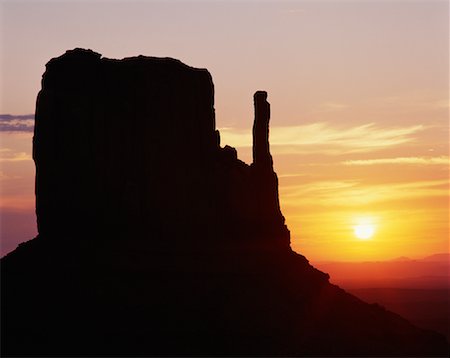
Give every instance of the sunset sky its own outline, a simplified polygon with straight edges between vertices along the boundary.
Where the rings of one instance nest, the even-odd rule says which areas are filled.
[[[36,97],[46,61],[76,47],[90,48],[106,57],[119,58],[140,55],[174,57],[189,65],[209,69],[215,84],[216,119],[223,145],[228,144],[237,148],[239,159],[251,163],[251,130],[253,122],[253,93],[257,90],[267,90],[272,113],[270,137],[271,149],[280,184],[280,202],[290,231],[293,248],[312,261],[347,260],[386,260],[401,256],[418,257],[449,251],[449,6],[447,1],[189,1],[2,1],[0,5],[0,129],[1,255],[11,251],[20,243],[36,236],[34,209],[34,165],[31,159],[31,139]],[[366,239],[357,238],[354,231],[357,225],[369,226],[374,234]]]

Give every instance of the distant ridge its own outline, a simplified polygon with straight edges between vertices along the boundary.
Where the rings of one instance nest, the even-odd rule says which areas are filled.
[[[446,261],[450,261],[450,253],[438,253],[440,254],[436,254],[428,256],[422,259],[424,261],[435,261],[433,262],[441,261],[445,262]]]
[[[450,253],[437,253],[422,258],[414,259],[407,257],[403,257],[405,256],[399,257],[388,261],[432,261],[436,262],[437,261],[441,261],[445,262],[446,261],[450,261]]]
[[[36,207],[39,235],[1,259],[1,356],[377,356],[447,356],[448,344],[442,335],[418,328],[403,318],[377,305],[369,305],[328,282],[329,276],[311,266],[305,258],[290,249],[290,237],[278,202],[278,180],[273,168],[269,142],[270,107],[265,91],[257,91],[254,96],[253,163],[248,165],[238,160],[236,149],[220,144],[220,133],[215,129],[214,88],[209,71],[189,67],[177,60],[138,56],[121,60],[108,59],[90,50],[74,49],[48,63],[37,102],[33,150],[36,167]]]
[[[413,260],[408,257],[402,256],[401,257],[395,258],[391,260],[388,261],[395,262],[402,262],[409,261]]]

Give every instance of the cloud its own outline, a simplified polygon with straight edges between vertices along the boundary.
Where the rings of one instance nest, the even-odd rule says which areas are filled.
[[[447,90],[414,89],[412,89],[401,94],[368,98],[360,104],[366,108],[371,108],[374,110],[384,109],[389,111],[389,113],[407,113],[412,114],[420,112],[429,116],[433,113],[434,116],[444,114],[441,110],[448,110],[450,103]]]
[[[441,99],[443,100],[438,100],[434,102],[435,107],[438,108],[443,108],[445,109],[450,108],[450,103],[448,99]]]
[[[448,197],[449,180],[440,180],[420,181],[404,183],[394,183],[371,185],[365,185],[357,181],[321,181],[289,187],[280,188],[283,201],[288,204],[300,205],[311,205],[334,206],[354,207],[388,201],[414,199],[426,197]]]
[[[321,106],[320,110],[325,111],[338,111],[343,110],[349,108],[349,105],[341,103],[335,102],[325,102],[321,104]]]
[[[291,14],[292,15],[303,14],[307,11],[304,9],[300,8],[297,8],[293,9],[288,9],[283,11],[283,13]]]
[[[0,120],[10,120],[14,119],[25,120],[33,119],[34,121],[35,116],[34,114],[18,115],[4,114],[0,114]]]
[[[342,164],[347,165],[351,165],[364,166],[369,165],[392,164],[401,164],[434,165],[449,165],[449,156],[440,156],[438,157],[408,157],[386,158],[375,159],[357,160],[351,160],[343,161]]]
[[[5,171],[0,171],[0,181],[5,180],[10,178],[11,177],[3,172]]]
[[[270,142],[274,153],[316,153],[339,154],[355,152],[364,152],[378,150],[403,144],[415,141],[415,135],[426,128],[422,125],[415,125],[402,127],[386,128],[381,128],[372,123],[346,128],[339,128],[323,122],[314,123],[297,126],[281,127],[272,127],[270,130]],[[251,132],[233,128],[223,128],[219,130],[224,143],[237,147],[250,147],[252,143],[252,137]]]
[[[31,155],[25,152],[16,152],[12,150],[9,148],[4,148],[0,149],[0,162],[10,162],[25,161],[30,160],[32,159]]]
[[[0,182],[8,180],[15,180],[20,179],[23,177],[16,175],[9,175],[5,173],[6,172],[0,170]]]
[[[20,115],[0,114],[0,132],[32,132],[34,129],[34,114]]]

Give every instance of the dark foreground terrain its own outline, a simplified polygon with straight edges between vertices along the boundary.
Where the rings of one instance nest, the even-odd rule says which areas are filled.
[[[176,60],[141,57],[118,60],[106,59],[91,51],[76,49],[48,62],[37,104],[34,143],[34,159],[36,163],[36,207],[39,235],[1,259],[2,356],[218,356],[447,356],[448,346],[444,336],[418,327],[377,305],[367,304],[328,282],[328,276],[312,267],[305,258],[291,250],[288,231],[279,207],[277,177],[273,170],[268,140],[270,109],[265,92],[258,91],[254,96],[253,162],[250,166],[238,160],[234,148],[220,146],[220,134],[215,130],[213,84],[208,71],[191,68]]]
[[[406,318],[418,326],[436,331],[446,335],[448,341],[450,338],[450,307],[449,303],[450,293],[449,289],[429,289],[395,288],[361,288],[357,289],[349,289],[348,292],[356,296],[369,303],[377,303],[392,311],[397,313]]]
[[[359,298],[369,303],[377,303],[409,320],[420,327],[432,329],[445,335],[450,340],[450,253],[441,253],[418,259],[411,259],[404,257],[387,261],[365,262],[338,262],[318,263],[314,265],[321,270],[330,274],[330,281],[338,285]]]

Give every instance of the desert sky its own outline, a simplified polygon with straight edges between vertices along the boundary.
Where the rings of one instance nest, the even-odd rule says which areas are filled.
[[[257,90],[266,90],[271,107],[270,143],[280,187],[280,201],[291,235],[292,248],[312,261],[335,260],[359,261],[391,259],[400,256],[421,257],[449,250],[449,5],[446,1],[179,1],[2,1],[0,7],[1,58],[0,133],[1,255],[37,235],[34,208],[34,165],[31,158],[31,144],[36,95],[48,60],[76,47],[89,48],[109,58],[121,58],[140,55],[177,58],[189,65],[208,69],[214,77],[216,124],[221,133],[221,143],[236,147],[241,160],[251,164],[251,132],[253,121],[252,95]],[[355,227],[369,228],[368,237],[358,237]]]

